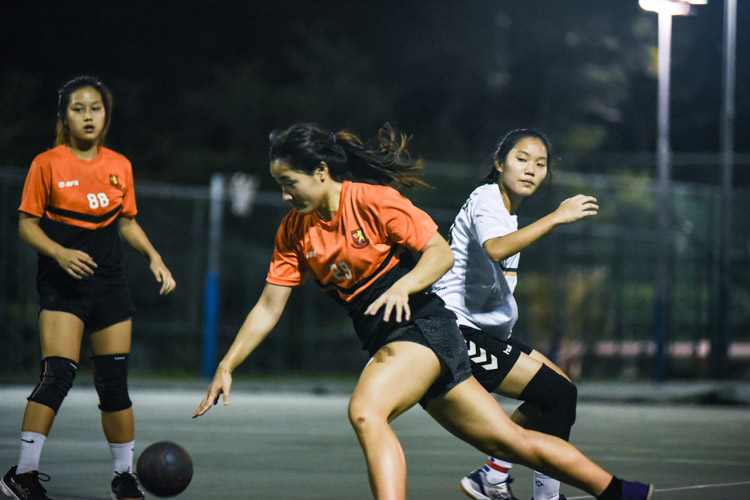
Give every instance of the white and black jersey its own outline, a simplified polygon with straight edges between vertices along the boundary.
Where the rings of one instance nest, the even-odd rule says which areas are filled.
[[[503,202],[499,187],[495,182],[477,187],[470,195],[457,215],[450,231],[450,244],[455,260],[454,266],[433,285],[433,289],[444,301],[449,309],[455,313],[459,324],[480,330],[492,337],[502,340],[508,340],[518,316],[517,306],[513,294],[517,280],[517,271],[520,253],[511,256],[498,263],[492,262],[483,248],[483,244],[490,239],[504,236],[518,229],[517,217],[510,214]]]

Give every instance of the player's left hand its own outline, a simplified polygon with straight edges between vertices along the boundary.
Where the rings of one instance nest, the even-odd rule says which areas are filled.
[[[402,319],[408,321],[410,318],[410,308],[408,302],[409,296],[408,292],[396,283],[382,294],[372,303],[368,307],[364,314],[367,315],[375,315],[379,311],[381,307],[384,307],[384,312],[383,321],[388,322],[393,311],[395,315],[396,322],[400,323]]]
[[[176,282],[169,270],[161,260],[160,260],[150,262],[150,268],[156,279],[161,284],[160,295],[164,295],[172,292],[176,287]]]

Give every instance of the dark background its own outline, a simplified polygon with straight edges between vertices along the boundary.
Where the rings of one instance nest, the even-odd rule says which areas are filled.
[[[197,374],[214,360],[205,346],[208,252],[217,248],[220,271],[217,357],[224,353],[263,286],[279,220],[289,210],[267,170],[268,132],[298,121],[312,121],[371,137],[386,120],[414,137],[409,150],[427,160],[426,179],[435,189],[411,190],[406,194],[435,219],[444,235],[469,192],[484,175],[495,144],[510,128],[534,126],[549,135],[556,149],[551,188],[523,204],[518,224],[524,226],[552,211],[564,199],[582,192],[597,197],[601,207],[598,217],[560,227],[522,253],[523,276],[515,293],[521,313],[513,334],[548,355],[575,378],[749,378],[750,374],[750,65],[750,4],[738,1],[734,181],[731,205],[721,184],[720,125],[722,105],[723,0],[695,7],[691,16],[674,18],[671,73],[671,140],[674,153],[668,209],[672,220],[666,231],[656,222],[665,208],[656,189],[657,14],[641,11],[637,0],[293,1],[18,1],[0,0],[0,337],[7,348],[0,352],[0,373],[36,373],[38,361],[36,254],[17,237],[17,212],[26,171],[33,157],[53,145],[58,88],[80,73],[100,76],[113,91],[116,107],[107,145],[132,159],[137,184],[139,221],[179,282],[178,292],[162,298],[147,267],[135,252],[126,252],[126,266],[137,309],[132,359],[134,371]],[[331,314],[329,300],[310,283],[295,293],[279,326],[242,368],[259,373],[359,372],[365,360],[345,314]],[[249,214],[240,215],[223,203],[223,234],[217,241],[210,236],[220,225],[209,219],[208,179],[219,172],[230,190],[236,171],[250,174],[261,183]],[[666,370],[655,354],[658,317],[656,277],[662,254],[671,257]],[[732,241],[725,245],[719,231],[731,213]],[[725,301],[718,292],[724,276],[731,276],[731,297]],[[729,271],[722,274],[721,248],[727,250]]]
[[[347,128],[368,137],[386,120],[413,136],[412,151],[428,159],[482,163],[500,137],[510,128],[533,125],[548,133],[559,152],[576,161],[573,170],[616,173],[612,155],[647,153],[655,151],[657,82],[656,69],[657,14],[641,10],[636,0],[587,0],[347,1],[127,1],[3,1],[0,5],[0,165],[24,166],[53,142],[57,88],[78,74],[97,74],[115,93],[115,111],[108,144],[132,159],[139,179],[206,184],[211,172],[266,169],[267,136],[272,129],[300,121],[315,121],[333,129]],[[676,153],[718,152],[722,83],[723,1],[711,0],[704,6],[694,6],[692,16],[673,18],[671,146]],[[750,5],[738,2],[735,151],[750,153],[750,65],[748,61]],[[674,171],[674,179],[718,183],[719,173],[688,167]],[[737,184],[750,182],[743,169],[736,169]],[[640,168],[653,170],[652,160]]]

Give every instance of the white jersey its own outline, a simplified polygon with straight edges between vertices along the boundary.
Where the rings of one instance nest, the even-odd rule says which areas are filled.
[[[471,194],[457,215],[450,231],[450,243],[455,259],[454,266],[433,285],[433,289],[444,301],[447,307],[456,314],[459,324],[475,328],[501,340],[508,340],[518,316],[517,304],[513,295],[516,285],[520,252],[498,263],[493,262],[483,249],[483,243],[490,239],[504,236],[518,229],[517,217],[510,214],[503,202],[499,187],[495,182],[477,187]]]

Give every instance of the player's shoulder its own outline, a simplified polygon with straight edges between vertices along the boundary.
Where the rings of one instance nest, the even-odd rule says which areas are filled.
[[[121,162],[130,165],[130,162],[126,156],[116,151],[106,147],[100,147],[100,153],[105,161],[110,161]]]
[[[279,233],[287,237],[296,235],[307,227],[309,217],[296,211],[298,210],[291,209],[282,219],[280,223]]]
[[[500,189],[496,183],[488,183],[477,186],[473,191],[471,196],[481,198],[497,199],[501,199],[500,193]]]
[[[64,158],[70,154],[67,150],[65,145],[59,145],[38,154],[34,159],[33,163],[40,165],[47,165],[60,160]]]
[[[277,230],[276,237],[277,244],[281,244],[289,248],[295,247],[299,242],[304,240],[305,233],[309,230],[312,225],[310,214],[301,214],[292,208],[282,219]]]
[[[507,211],[504,204],[500,190],[497,184],[492,183],[490,184],[484,184],[477,187],[472,193],[470,197],[470,202],[480,207],[492,207],[492,209],[501,209],[501,211]]]
[[[372,184],[361,182],[344,181],[344,185],[346,185],[351,192],[356,193],[361,196],[373,197],[392,196],[400,196],[400,193],[395,188],[386,185]]]
[[[393,187],[385,185],[372,184],[355,182],[350,182],[348,185],[348,197],[354,200],[356,204],[361,210],[366,209],[374,210],[397,206],[401,206],[405,203],[410,203],[406,197]]]

